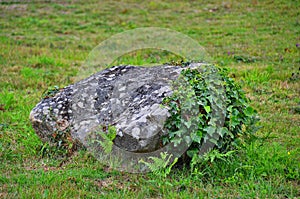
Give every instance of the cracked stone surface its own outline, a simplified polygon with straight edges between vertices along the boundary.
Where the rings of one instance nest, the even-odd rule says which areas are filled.
[[[100,127],[105,132],[108,126],[115,126],[117,133],[116,137],[113,142],[117,146],[131,152],[148,152],[153,151],[159,148],[161,136],[164,134],[164,123],[170,115],[167,108],[161,106],[162,99],[172,94],[171,82],[177,79],[183,67],[179,66],[163,65],[152,67],[124,66],[116,66],[99,72],[85,79],[61,89],[58,93],[39,102],[30,114],[30,119],[36,132],[44,142],[50,141],[54,132],[59,131],[65,131],[68,129],[73,139],[85,145],[87,136],[92,131]],[[195,63],[186,67],[197,67],[201,63]]]

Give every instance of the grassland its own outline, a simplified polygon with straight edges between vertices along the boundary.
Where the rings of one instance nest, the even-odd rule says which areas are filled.
[[[90,0],[88,1],[69,1],[53,3],[6,3],[0,2],[0,162],[0,198],[300,198],[300,187],[299,165],[300,159],[300,79],[299,75],[300,59],[300,1],[262,1],[250,0],[241,2],[227,1],[176,1],[171,3],[156,1],[109,1],[101,2]],[[128,174],[111,170],[97,161],[85,151],[79,151],[66,160],[58,159],[39,139],[34,132],[28,119],[30,111],[41,98],[44,91],[55,85],[62,87],[74,82],[78,70],[92,49],[102,41],[117,33],[136,28],[153,26],[173,29],[185,34],[199,42],[212,57],[216,65],[229,68],[231,76],[242,85],[253,106],[260,114],[262,127],[257,134],[260,138],[255,140],[239,150],[226,161],[218,159],[193,171],[186,169],[175,169],[166,178],[152,174]],[[167,62],[177,58],[167,53],[159,51],[132,52],[114,63],[146,64]]]

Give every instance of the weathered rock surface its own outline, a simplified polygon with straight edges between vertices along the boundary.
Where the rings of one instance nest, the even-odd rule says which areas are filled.
[[[177,66],[164,65],[153,67],[117,66],[102,71],[72,85],[67,86],[54,95],[44,99],[31,111],[30,116],[34,129],[43,141],[51,141],[55,132],[64,132],[68,131],[73,139],[85,144],[87,136],[94,129],[100,126],[105,131],[108,126],[116,126],[117,135],[114,141],[115,145],[128,151],[137,152],[147,152],[156,150],[159,146],[161,137],[164,132],[164,124],[169,115],[168,110],[160,105],[163,99],[172,94],[171,85],[171,81],[177,79],[183,67]],[[195,67],[199,64],[193,64],[187,67]]]

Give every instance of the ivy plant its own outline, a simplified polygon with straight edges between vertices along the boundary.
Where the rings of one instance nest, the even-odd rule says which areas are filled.
[[[168,107],[170,115],[165,124],[166,133],[162,140],[164,146],[172,141],[175,145],[187,136],[182,136],[185,131],[189,131],[190,146],[187,152],[188,157],[194,158],[201,155],[201,146],[207,142],[207,137],[210,137],[210,142],[214,143],[214,149],[224,153],[234,149],[248,137],[250,137],[258,130],[257,123],[258,119],[257,112],[250,106],[247,98],[240,85],[236,83],[233,79],[228,76],[228,70],[224,68],[218,68],[210,65],[206,65],[200,69],[186,68],[181,71],[181,79],[185,80],[185,85],[177,81],[174,84],[173,94],[163,99],[163,105]],[[192,104],[188,109],[184,109],[185,104]],[[193,93],[191,96],[191,90]]]

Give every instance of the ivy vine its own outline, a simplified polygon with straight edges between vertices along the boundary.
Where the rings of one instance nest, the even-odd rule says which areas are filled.
[[[182,130],[184,125],[186,130],[192,130],[189,134],[192,143],[187,151],[187,155],[192,158],[200,154],[201,147],[206,141],[206,136],[216,133],[218,135],[215,140],[211,139],[210,141],[214,143],[214,147],[221,152],[232,150],[247,137],[249,137],[255,133],[258,129],[257,124],[258,119],[257,112],[249,105],[249,101],[241,87],[233,79],[228,76],[228,70],[224,68],[219,68],[207,65],[202,70],[189,68],[183,69],[180,76],[185,80],[192,89],[194,93],[193,103],[198,106],[194,106],[199,110],[189,110],[190,112],[194,111],[199,112],[187,120],[183,118],[182,98],[188,99],[191,92],[181,86],[176,86],[176,88],[171,96],[164,98],[163,103],[164,106],[168,107],[171,116],[168,119],[165,124],[166,133],[162,140],[164,145],[171,142],[178,143],[178,139],[182,139]],[[213,113],[217,108],[224,119],[222,124],[218,123],[219,118]],[[193,128],[190,128],[191,124],[190,121],[196,122],[197,126]],[[213,75],[218,75],[217,79],[207,77],[213,77]],[[223,97],[223,105],[221,102],[220,97]],[[223,93],[219,92],[218,89],[223,91]],[[215,89],[212,93],[212,88]]]

